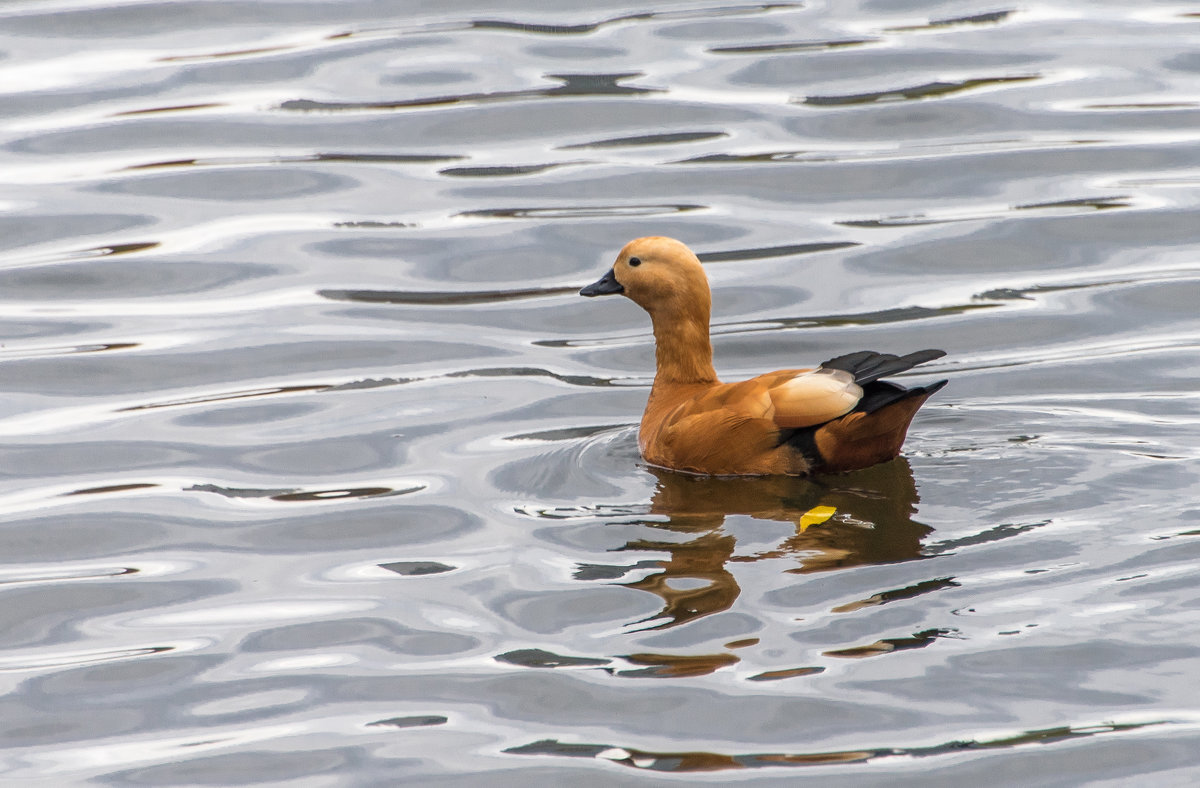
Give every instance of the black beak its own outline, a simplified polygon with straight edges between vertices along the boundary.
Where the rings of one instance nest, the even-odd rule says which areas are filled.
[[[611,268],[605,275],[595,282],[586,286],[580,290],[580,295],[590,297],[623,293],[625,288],[615,279],[614,271]]]

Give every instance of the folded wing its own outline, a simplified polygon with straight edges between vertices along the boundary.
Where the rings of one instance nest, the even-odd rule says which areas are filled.
[[[826,422],[849,413],[858,403],[863,395],[863,390],[856,382],[852,373],[844,370],[820,368],[816,370],[801,371],[788,377],[782,377],[769,387],[768,394],[773,406],[773,420],[779,428],[795,428],[811,426]]]

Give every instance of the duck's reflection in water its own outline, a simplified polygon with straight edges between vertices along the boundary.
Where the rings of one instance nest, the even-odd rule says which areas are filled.
[[[645,521],[646,526],[671,532],[676,538],[634,540],[626,544],[621,550],[666,552],[669,558],[651,563],[659,570],[625,586],[650,592],[663,599],[663,611],[641,622],[652,628],[666,628],[731,608],[740,590],[729,564],[791,557],[795,565],[782,571],[804,573],[913,559],[921,556],[921,540],[933,529],[913,520],[918,497],[910,465],[902,458],[849,474],[808,478],[786,477],[751,477],[729,478],[700,477],[651,468],[658,481],[651,503],[651,514],[666,516],[666,521]],[[735,536],[722,529],[730,514],[793,525],[794,531],[775,547],[759,552],[738,554]]]

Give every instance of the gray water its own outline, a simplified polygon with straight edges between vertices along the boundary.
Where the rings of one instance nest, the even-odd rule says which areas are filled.
[[[0,672],[0,768],[7,782],[42,785],[618,785],[742,781],[787,785],[1191,785],[1200,780],[1200,505],[1197,500],[1200,255],[1200,7],[1177,2],[830,2],[723,5],[669,1],[598,8],[594,3],[178,0],[130,3],[16,0],[0,8]],[[901,460],[858,473],[810,479],[697,479],[648,468],[637,458],[636,427],[654,368],[647,317],[627,300],[578,298],[630,237],[676,235],[702,254],[714,285],[716,366],[727,381],[860,349],[948,351],[906,381],[951,380],[917,417]]]

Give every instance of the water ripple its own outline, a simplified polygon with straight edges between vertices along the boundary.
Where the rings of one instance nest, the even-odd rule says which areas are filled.
[[[935,98],[983,88],[1013,83],[1027,82],[1040,79],[1039,75],[1023,75],[1019,76],[984,77],[952,81],[937,81],[910,87],[843,95],[807,96],[799,101],[804,104],[816,106],[840,106]]]
[[[293,111],[371,111],[409,109],[467,104],[477,104],[545,98],[598,96],[624,96],[662,92],[661,89],[624,85],[623,81],[643,76],[643,72],[623,72],[607,74],[546,74],[545,78],[563,83],[553,87],[483,93],[468,93],[392,101],[366,102],[323,101],[306,99],[294,99],[281,102],[279,109]]]
[[[66,355],[93,353],[118,350],[126,350],[139,347],[141,343],[119,342],[110,342],[79,345],[74,345],[51,347],[33,347],[0,349],[0,356],[7,359],[22,358],[37,358]]]
[[[817,41],[786,42],[763,44],[712,47],[707,50],[713,54],[745,55],[754,55],[799,52],[812,52],[859,46],[875,43],[880,39],[870,38],[848,38],[844,39]]]
[[[577,162],[558,162],[544,164],[458,167],[448,168],[439,170],[439,174],[455,177],[508,177],[537,174],[579,163]]]
[[[868,748],[825,752],[791,752],[736,754],[709,752],[658,752],[604,744],[563,743],[557,740],[542,740],[504,750],[508,754],[588,758],[602,760],[642,770],[679,773],[721,771],[731,769],[816,766],[834,764],[862,763],[894,757],[914,758],[960,754],[965,751],[1008,749],[1032,745],[1044,746],[1101,735],[1118,734],[1172,723],[1161,721],[1118,723],[1107,722],[1094,725],[1067,726],[1025,731],[994,739],[958,739],[930,746]]]
[[[559,146],[559,150],[595,148],[616,148],[687,143],[724,138],[729,136],[726,132],[714,131],[697,131],[693,132],[676,132],[649,134],[603,139],[588,142]]]
[[[471,304],[497,303],[515,300],[575,294],[579,288],[572,287],[536,288],[474,292],[455,292],[451,291],[429,292],[378,291],[370,290],[337,290],[331,289],[318,291],[318,295],[333,300],[366,303],[379,303],[417,305],[434,305],[455,306]]]
[[[537,219],[562,219],[654,216],[702,210],[709,206],[685,203],[683,204],[651,204],[563,206],[478,209],[460,212],[456,216],[463,217]]]
[[[376,164],[425,164],[440,163],[464,159],[466,156],[449,154],[357,153],[346,152],[330,153],[317,153],[308,154],[261,156],[229,156],[181,159],[134,164],[124,167],[123,171],[133,171],[167,169],[181,167],[234,167],[252,165],[269,165],[293,163],[325,162]]]
[[[175,651],[177,647],[160,645],[108,650],[96,650],[52,653],[33,656],[16,655],[0,657],[0,672],[24,672],[42,670],[50,668],[70,668],[79,666],[127,660],[163,654]]]
[[[955,17],[945,18],[934,20],[922,25],[900,26],[885,28],[886,32],[909,32],[930,31],[943,28],[972,25],[987,25],[1000,23],[1005,21],[1016,12],[1012,9]]]
[[[319,502],[352,499],[389,497],[404,495],[425,490],[428,485],[418,484],[395,488],[387,486],[372,486],[315,490],[305,490],[294,488],[272,489],[246,488],[233,488],[210,484],[197,484],[187,488],[186,491],[211,492],[232,499],[268,499],[281,502]]]
[[[607,27],[631,23],[714,18],[790,10],[804,7],[800,2],[773,3],[717,6],[704,8],[630,13],[608,17],[596,22],[569,24],[553,24],[492,19],[478,19],[467,22],[439,22],[418,26],[402,28],[399,32],[415,33],[472,30],[494,30],[536,35],[558,35],[573,36],[591,34]],[[395,28],[370,28],[357,31],[345,32],[333,35],[331,39],[365,35],[378,35],[398,32]]]

